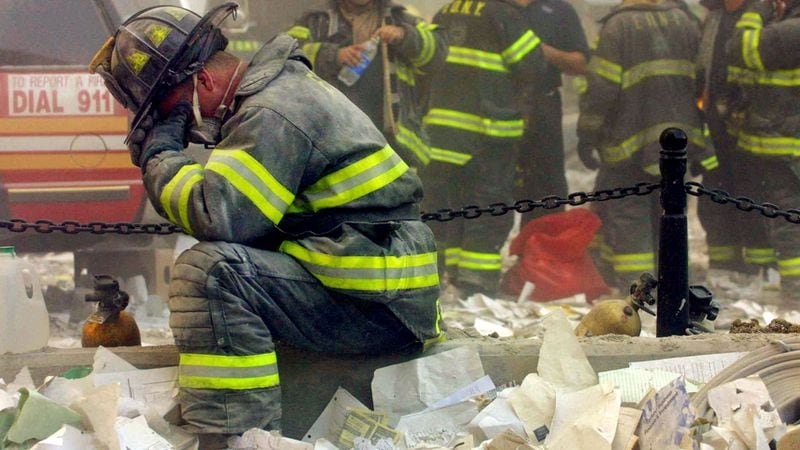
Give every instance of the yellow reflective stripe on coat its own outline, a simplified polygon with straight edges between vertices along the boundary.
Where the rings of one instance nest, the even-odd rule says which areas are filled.
[[[395,137],[398,143],[412,151],[422,163],[427,165],[430,160],[430,149],[420,137],[412,131],[401,124],[398,124],[398,132]]]
[[[284,241],[280,247],[280,251],[298,260],[310,273],[327,287],[346,290],[369,291],[392,291],[433,287],[439,284],[436,252],[412,255],[392,256],[337,256],[310,250],[293,241]]]
[[[589,63],[588,70],[616,84],[621,84],[623,71],[622,66],[601,57],[593,56]]]
[[[457,266],[460,260],[460,257],[462,250],[461,248],[448,248],[444,250],[445,256],[445,266]]]
[[[165,186],[160,195],[160,202],[170,221],[178,225],[191,234],[192,230],[189,220],[188,213],[188,207],[192,188],[204,178],[202,165],[197,164],[183,166],[177,173]]]
[[[437,26],[428,24],[424,22],[419,22],[416,27],[422,41],[422,47],[419,55],[415,58],[411,59],[412,64],[416,67],[421,67],[427,65],[432,59],[435,54],[436,46],[435,37],[432,32]]]
[[[725,261],[732,261],[736,259],[736,248],[732,246],[709,246],[709,257],[710,261],[724,262]]]
[[[437,298],[435,306],[437,312],[435,326],[435,337],[425,340],[423,344],[423,350],[427,350],[430,346],[434,344],[443,342],[447,340],[446,335],[442,332],[441,327],[442,315],[441,311],[440,300]]]
[[[178,385],[183,388],[204,389],[220,389],[245,390],[274,387],[280,385],[276,354],[272,352],[258,355],[238,356],[202,354],[180,354]]]
[[[775,263],[777,260],[776,251],[772,248],[746,248],[744,250],[744,261],[749,264],[768,264]]]
[[[456,64],[469,66],[484,70],[505,73],[509,72],[500,54],[483,51],[469,48],[450,46],[446,62],[452,64]]]
[[[636,272],[641,271],[654,270],[655,266],[655,253],[649,252],[650,253],[627,254],[614,254],[611,258],[615,272]]]
[[[682,60],[658,59],[639,64],[623,72],[621,78],[622,89],[626,89],[633,86],[647,78],[657,76],[682,76],[695,79],[695,66],[693,62],[688,60]]]
[[[664,129],[672,127],[680,128],[686,131],[691,142],[700,147],[705,147],[705,139],[700,128],[692,128],[680,123],[661,123],[639,132],[628,138],[616,146],[608,147],[599,149],[605,162],[614,163],[622,161],[629,158],[635,153],[646,146],[658,142],[661,134]]]
[[[309,40],[311,37],[311,31],[309,28],[297,25],[291,28],[287,33],[287,34],[296,39],[301,40]]]
[[[323,43],[316,43],[308,43],[303,45],[302,48],[303,52],[308,56],[310,62],[311,62],[312,66],[316,65],[316,59]]]
[[[441,162],[462,166],[469,162],[472,158],[471,154],[438,148],[433,147],[430,149],[431,153],[431,159]]]
[[[743,32],[742,39],[742,57],[745,64],[748,68],[755,69],[761,71],[765,70],[759,50],[761,29],[748,29]]]
[[[397,76],[399,80],[412,87],[416,86],[416,77],[412,69],[402,64],[397,64],[396,69],[397,67]]]
[[[719,161],[716,155],[715,155],[705,159],[700,162],[701,166],[703,166],[705,170],[709,171],[714,169],[718,167],[719,165]]]
[[[409,167],[388,144],[383,148],[366,157],[322,178],[303,192],[302,192],[297,204],[292,207],[292,211],[304,211],[309,209],[314,212],[324,209],[344,205],[381,189],[400,177],[408,171]]]
[[[458,267],[475,270],[484,270],[488,271],[501,270],[502,266],[502,256],[498,253],[486,253],[474,252],[462,250],[460,253]]]
[[[504,62],[509,66],[517,63],[523,59],[527,55],[537,48],[541,42],[540,38],[531,30],[527,30],[520,38],[505,50],[501,54]]]
[[[762,72],[729,65],[728,70],[727,82],[746,85],[757,85],[787,87],[796,87],[800,86],[800,69],[768,71]]]
[[[751,135],[741,131],[738,136],[738,146],[743,149],[759,155],[784,156],[800,156],[800,138],[790,137],[770,137]]]
[[[763,20],[760,14],[753,12],[745,12],[738,21],[736,25],[737,28],[763,28]]]
[[[271,220],[274,224],[278,224],[282,219],[285,212],[294,200],[295,195],[278,181],[272,174],[247,152],[242,150],[227,150],[217,149],[212,152],[205,169],[217,173],[251,201],[262,214]]]
[[[793,259],[777,260],[779,272],[781,276],[800,276],[800,258],[791,258]]]
[[[489,136],[506,138],[521,137],[524,133],[524,120],[496,120],[454,110],[440,109],[430,109],[424,120],[425,125],[436,125],[444,127],[454,128],[477,133]]]

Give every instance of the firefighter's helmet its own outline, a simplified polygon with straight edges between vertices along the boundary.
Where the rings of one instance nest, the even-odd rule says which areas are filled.
[[[154,102],[158,100],[172,88],[203,68],[204,63],[217,51],[224,50],[228,42],[219,27],[228,16],[235,13],[238,6],[235,2],[227,2],[209,11],[203,18],[188,9],[174,6],[160,6],[144,9],[125,21],[97,53],[90,65],[90,71],[100,74],[112,95],[125,107],[135,113],[131,128],[132,132],[152,108]]]

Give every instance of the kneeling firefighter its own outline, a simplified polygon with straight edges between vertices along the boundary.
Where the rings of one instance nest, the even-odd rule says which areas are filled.
[[[228,41],[218,27],[238,6],[227,2],[202,17],[180,7],[162,6],[143,10],[126,21],[95,57],[90,68],[101,75],[115,98],[135,114],[128,139],[132,160],[141,170],[149,198],[159,213],[201,241],[177,258],[170,287],[170,323],[180,354],[179,378],[181,415],[190,430],[205,434],[239,434],[251,428],[279,429],[281,416],[279,376],[274,342],[280,340],[314,351],[367,354],[418,348],[440,339],[436,251],[431,230],[419,220],[418,203],[422,196],[421,183],[369,119],[343,95],[316,76],[294,38],[282,34],[263,46],[248,66],[224,50]],[[204,165],[183,152],[188,141],[216,146]]]

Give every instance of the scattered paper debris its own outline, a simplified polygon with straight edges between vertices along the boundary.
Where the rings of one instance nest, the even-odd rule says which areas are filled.
[[[312,443],[316,442],[321,439],[336,443],[343,428],[349,411],[354,409],[359,410],[367,409],[367,407],[343,388],[339,387],[321,414],[303,437],[303,442]]]
[[[516,388],[509,388],[498,393],[497,398],[493,401],[485,408],[472,420],[468,426],[472,433],[482,439],[493,439],[507,430],[511,430],[522,436],[526,435],[525,429],[522,422],[514,411],[509,402],[509,397]]]
[[[434,410],[427,410],[401,417],[396,429],[404,434],[406,444],[409,448],[422,447],[426,448],[433,447],[451,447],[455,441],[469,434],[469,424],[479,411],[476,402],[465,401],[451,406]]]
[[[576,337],[563,311],[557,310],[544,318],[545,333],[539,356],[537,372],[543,379],[561,389],[578,390],[598,384],[598,378]]]
[[[638,430],[640,450],[669,450],[680,449],[683,441],[689,438],[689,429],[695,418],[683,378],[677,378],[668,385],[657,391],[653,391],[641,402],[642,415]]]
[[[621,400],[620,394],[611,383],[603,383],[578,391],[569,393],[557,392],[556,399],[556,406],[551,427],[551,431],[546,440],[545,444],[548,450],[571,450],[575,449],[600,450],[611,450],[618,423]]]
[[[6,436],[7,440],[14,443],[21,444],[33,439],[40,440],[47,438],[57,431],[65,424],[78,426],[82,421],[82,416],[76,412],[47,398],[35,391],[21,387],[18,411]]]
[[[133,419],[122,417],[115,418],[115,427],[119,437],[119,447],[123,450],[173,450],[174,448],[168,441],[159,435],[149,427],[144,417],[140,416]]]
[[[598,374],[600,382],[608,382],[620,389],[623,403],[630,404],[638,404],[647,394],[651,390],[658,390],[667,385],[677,378],[681,378],[681,374],[658,370],[650,370],[631,368],[602,372]],[[697,392],[698,387],[690,382],[686,382],[687,390],[690,393]]]
[[[388,413],[390,424],[396,423],[400,416],[417,412],[427,408],[461,388],[479,379],[485,375],[480,357],[475,349],[467,347],[461,347],[452,350],[400,364],[390,366],[376,370],[372,383],[373,402],[376,411]]]
[[[639,369],[655,369],[680,374],[686,377],[686,379],[696,383],[706,383],[724,369],[738,360],[747,353],[745,352],[732,352],[726,353],[662,359],[649,361],[631,362],[628,367]]]

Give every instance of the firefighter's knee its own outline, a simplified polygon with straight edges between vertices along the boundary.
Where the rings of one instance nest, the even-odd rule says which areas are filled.
[[[226,259],[218,244],[203,242],[197,244],[179,256],[174,265],[169,294],[170,324],[177,347],[181,350],[189,348],[193,351],[212,350],[219,346],[219,340],[223,330],[215,330],[213,311],[219,309],[218,300],[208,288],[208,281],[211,273],[218,264]]]

